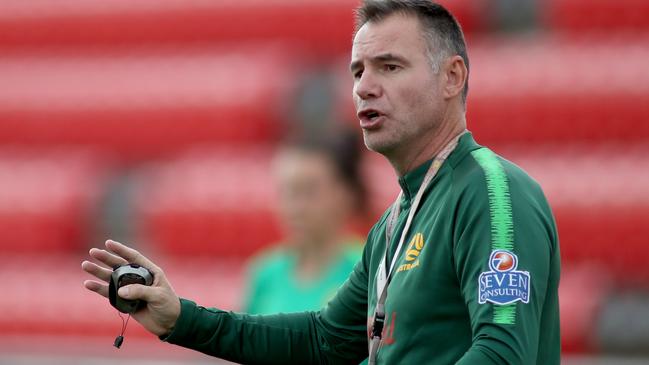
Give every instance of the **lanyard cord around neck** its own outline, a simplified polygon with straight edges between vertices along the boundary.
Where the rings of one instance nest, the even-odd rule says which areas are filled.
[[[400,211],[400,202],[403,195],[403,191],[401,191],[392,206],[386,224],[386,250],[384,255],[379,264],[377,275],[377,302],[374,313],[374,317],[369,347],[369,360],[368,365],[376,365],[376,358],[381,341],[383,328],[385,319],[385,302],[387,298],[387,288],[393,272],[394,267],[399,257],[404,242],[424,192],[439,170],[446,159],[456,147],[460,137],[466,133],[465,130],[448,143],[433,160],[413,201],[397,247],[388,269],[388,260],[390,244],[395,231],[398,218]]]

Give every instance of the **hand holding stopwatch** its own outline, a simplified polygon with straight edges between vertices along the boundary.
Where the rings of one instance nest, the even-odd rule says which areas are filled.
[[[126,313],[131,314],[146,306],[145,300],[128,300],[120,297],[117,293],[120,287],[132,284],[138,284],[150,286],[153,282],[153,274],[147,269],[136,264],[128,264],[116,267],[111,275],[109,285],[109,303],[121,313]],[[114,346],[119,348],[123,341],[123,336],[128,320],[122,326],[122,332],[115,340]]]
[[[142,308],[146,305],[146,302],[142,300],[129,300],[121,298],[117,293],[122,286],[133,284],[140,284],[150,286],[153,282],[153,275],[149,270],[136,264],[127,264],[114,268],[114,269],[110,279],[109,288],[109,298],[110,304],[122,313],[133,313]]]

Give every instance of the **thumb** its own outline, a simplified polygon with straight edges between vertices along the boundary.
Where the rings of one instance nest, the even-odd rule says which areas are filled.
[[[155,288],[139,284],[132,284],[121,287],[118,291],[118,295],[122,298],[130,300],[135,300],[140,299],[149,302],[153,299],[154,295]]]

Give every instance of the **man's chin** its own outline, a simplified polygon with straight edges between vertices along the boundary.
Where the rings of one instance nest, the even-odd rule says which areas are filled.
[[[363,137],[364,135],[364,143],[368,150],[379,153],[379,154],[386,155],[390,154],[390,151],[394,150],[393,144],[388,142],[389,141],[380,140],[374,136],[368,136],[368,133],[364,132]]]

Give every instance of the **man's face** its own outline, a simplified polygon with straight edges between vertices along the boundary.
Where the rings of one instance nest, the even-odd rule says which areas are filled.
[[[434,72],[429,59],[427,44],[423,36],[419,21],[415,16],[398,14],[393,14],[377,22],[368,22],[361,27],[354,38],[352,52],[351,69],[354,79],[353,95],[366,146],[371,150],[381,153],[389,157],[406,156],[408,151],[422,148],[435,133],[442,117],[443,109],[439,77]]]

